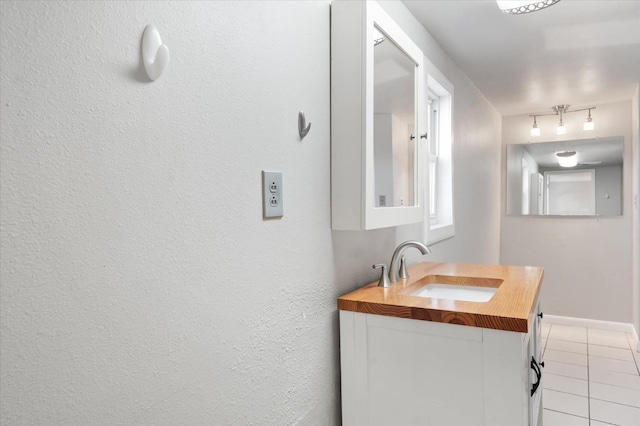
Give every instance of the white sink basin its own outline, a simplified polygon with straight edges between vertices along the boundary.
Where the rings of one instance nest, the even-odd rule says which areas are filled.
[[[486,302],[490,300],[496,292],[498,288],[471,286],[453,285],[436,283],[432,283],[422,287],[417,291],[410,295],[414,296],[432,298],[444,299],[475,302]]]

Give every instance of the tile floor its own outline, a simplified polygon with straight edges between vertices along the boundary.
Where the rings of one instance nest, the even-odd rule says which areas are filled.
[[[640,354],[636,350],[636,341],[632,335],[621,332],[567,326],[544,323],[542,329],[543,358],[545,365],[543,372],[543,426],[605,426],[609,425],[630,426],[640,426]]]

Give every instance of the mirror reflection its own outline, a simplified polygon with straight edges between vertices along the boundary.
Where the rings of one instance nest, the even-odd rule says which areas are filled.
[[[613,137],[527,144],[507,145],[507,215],[561,215],[616,216],[622,215],[623,137]]]
[[[415,80],[416,64],[387,36],[376,26],[371,42],[374,46],[374,142],[375,207],[386,207],[414,206],[416,202],[415,186],[416,180],[415,154],[416,140],[416,119]]]

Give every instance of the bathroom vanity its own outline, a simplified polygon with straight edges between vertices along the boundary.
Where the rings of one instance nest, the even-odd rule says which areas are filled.
[[[378,287],[377,281],[339,298],[342,393],[342,421],[348,425],[514,426],[538,426],[541,422],[542,375],[540,333],[541,315],[538,300],[543,274],[543,268],[530,267],[442,263],[421,263],[408,269],[410,277],[387,288]]]

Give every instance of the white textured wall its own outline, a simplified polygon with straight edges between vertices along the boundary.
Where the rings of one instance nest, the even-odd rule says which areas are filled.
[[[501,236],[501,262],[505,264],[544,266],[545,276],[541,294],[542,310],[548,314],[629,323],[633,322],[632,245],[632,183],[631,179],[632,163],[631,149],[632,143],[632,124],[631,101],[599,105],[592,113],[596,126],[595,132],[583,132],[582,126],[585,116],[580,113],[568,114],[564,116],[567,132],[565,136],[558,136],[553,133],[557,123],[556,117],[543,117],[537,121],[544,134],[534,140],[528,133],[533,120],[527,115],[503,117],[503,154],[506,162],[506,144],[579,139],[594,137],[624,136],[623,199],[623,216],[579,218],[563,218],[511,216],[505,215],[506,202],[503,196]],[[506,182],[503,182],[503,194],[506,194]]]
[[[329,101],[329,3],[322,1],[298,2],[0,2],[1,269],[0,423],[4,425],[185,424],[327,425],[340,423],[337,297],[373,279],[372,263],[389,261],[396,239],[396,229],[361,232],[330,232]],[[456,87],[456,179],[459,229],[447,250],[437,247],[433,258],[452,261],[497,261],[499,185],[499,116],[449,60],[441,64]],[[152,84],[141,73],[139,47],[145,25],[156,24],[172,55],[166,74]],[[262,220],[260,170],[284,171],[284,217],[279,220]],[[297,111],[303,109],[313,127],[302,142],[297,135]],[[419,37],[429,37],[413,24],[412,32]],[[431,45],[431,54],[445,56]]]

